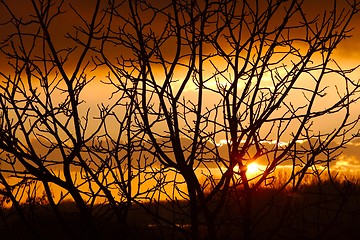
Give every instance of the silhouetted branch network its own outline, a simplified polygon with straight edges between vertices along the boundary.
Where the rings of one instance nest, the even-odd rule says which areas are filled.
[[[112,211],[125,239],[135,233],[129,227],[134,209],[140,209],[155,221],[154,225],[168,230],[162,233],[164,238],[183,236],[193,239],[251,238],[257,235],[256,226],[275,203],[275,196],[287,191],[296,194],[309,175],[315,176],[320,185],[326,175],[335,182],[331,167],[343,148],[357,137],[359,118],[354,107],[359,97],[359,82],[352,75],[358,68],[343,69],[334,56],[335,50],[341,42],[351,37],[352,20],[359,12],[359,3],[334,1],[317,14],[310,10],[308,1],[213,1],[177,0],[169,1],[127,0],[92,1],[84,7],[70,1],[32,0],[19,9],[11,1],[0,1],[1,8],[4,13],[0,27],[7,33],[0,45],[2,67],[0,89],[0,192],[2,204],[10,203],[27,225],[32,226],[23,204],[31,206],[45,202],[63,228],[72,234],[61,206],[68,198],[75,202],[81,221],[83,239],[99,239],[102,235],[96,225],[97,213]],[[274,188],[277,183],[276,194],[260,208],[255,206],[257,192],[266,187]],[[278,181],[275,172],[280,166],[287,166],[291,169],[282,182]],[[264,167],[255,174],[249,174],[249,164],[259,163]],[[283,226],[281,221],[271,233],[275,235]],[[284,206],[283,218],[291,217]],[[290,207],[293,200],[292,196],[284,205]]]

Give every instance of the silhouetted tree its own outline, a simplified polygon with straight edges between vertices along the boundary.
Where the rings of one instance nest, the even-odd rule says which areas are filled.
[[[75,202],[82,218],[85,239],[99,239],[93,219],[92,207],[99,197],[105,197],[107,203],[119,212],[124,203],[116,199],[117,192],[111,192],[112,189],[128,190],[130,185],[124,177],[127,173],[121,172],[123,166],[122,161],[116,153],[116,163],[109,153],[119,150],[119,140],[107,144],[112,150],[103,155],[105,143],[98,147],[102,137],[106,132],[106,116],[111,115],[114,107],[99,102],[97,113],[92,112],[82,98],[84,91],[94,78],[89,76],[90,57],[89,52],[93,46],[93,39],[99,32],[101,20],[100,0],[92,3],[92,13],[83,18],[73,6],[63,1],[27,1],[20,9],[11,2],[2,1],[1,6],[7,19],[2,26],[8,34],[2,41],[1,46],[2,58],[7,58],[8,64],[1,73],[1,132],[0,136],[1,162],[1,183],[4,188],[4,195],[9,198],[21,214],[21,210],[18,205],[28,197],[24,190],[30,181],[41,184],[50,205],[64,226],[68,225],[59,210],[59,205],[68,195]],[[81,25],[76,25],[73,31],[63,32],[58,20],[67,22],[69,13]],[[124,119],[117,118],[119,127],[116,131],[125,132],[128,115],[124,113]],[[116,175],[117,179],[108,184],[108,180],[112,175],[117,163],[121,175]],[[56,186],[61,195],[55,199],[50,186]],[[31,9],[31,15],[22,16],[18,11],[26,11],[26,7]],[[131,154],[130,148],[126,153]],[[120,97],[117,102],[122,102]]]
[[[358,117],[350,114],[359,96],[359,82],[352,79],[351,74],[356,68],[344,70],[333,57],[335,49],[342,41],[350,36],[352,18],[358,13],[359,3],[334,1],[318,14],[309,13],[308,1],[274,1],[184,0],[162,1],[138,0],[104,2],[97,0],[84,10],[66,1],[32,0],[20,11],[11,1],[0,1],[6,20],[0,25],[7,34],[0,46],[2,62],[8,62],[0,73],[1,79],[0,146],[1,156],[0,175],[1,195],[8,199],[27,223],[21,203],[27,200],[32,203],[34,199],[30,192],[43,191],[51,209],[65,229],[70,228],[58,206],[69,196],[75,203],[81,216],[84,231],[83,239],[101,238],[94,220],[95,213],[109,207],[116,217],[124,238],[131,233],[129,212],[133,205],[140,207],[156,220],[160,227],[170,227],[170,231],[163,232],[165,238],[182,234],[192,239],[209,238],[230,238],[241,232],[244,239],[254,238],[255,225],[267,212],[254,206],[256,192],[262,187],[273,183],[275,170],[281,164],[292,165],[292,171],[278,189],[289,187],[295,195],[309,173],[321,179],[344,146],[358,135]],[[262,163],[265,167],[255,175],[248,173],[248,166],[254,162]],[[95,96],[95,105],[88,104],[89,94]],[[59,27],[63,24],[75,25],[72,29]],[[24,16],[25,7],[31,9],[31,14]],[[60,196],[54,196],[53,188],[57,188]],[[270,199],[267,209],[273,205]]]
[[[119,89],[135,99],[134,113],[137,117],[137,125],[146,135],[144,148],[161,163],[161,169],[171,169],[180,176],[167,183],[173,186],[175,192],[166,196],[173,202],[177,196],[183,196],[189,203],[189,213],[192,239],[198,239],[202,225],[207,226],[208,238],[217,238],[216,228],[225,220],[219,215],[233,191],[241,188],[240,208],[245,220],[242,224],[245,239],[251,239],[253,193],[272,178],[272,174],[279,164],[285,163],[293,165],[293,171],[285,185],[292,184],[293,191],[297,191],[305,175],[312,171],[320,175],[321,167],[329,167],[329,163],[336,158],[339,150],[356,135],[358,116],[350,116],[350,107],[358,99],[359,83],[346,76],[355,69],[343,70],[332,57],[335,49],[341,41],[350,36],[350,21],[358,11],[358,2],[337,5],[337,1],[323,12],[315,15],[308,14],[303,6],[306,1],[174,1],[163,3],[148,1],[113,1],[108,10],[109,22],[106,33],[101,40],[101,47],[96,49],[102,56],[95,59],[95,63],[100,66],[106,65],[111,73],[110,82]],[[266,162],[266,167],[256,177],[247,175],[247,166],[254,161]],[[217,144],[221,139],[226,139],[227,152],[223,151],[224,146]],[[116,50],[120,53],[115,59],[109,58],[109,53]],[[336,123],[324,127],[330,118],[337,118]],[[180,189],[181,181],[186,185],[186,190]],[[221,173],[215,177],[214,171]]]

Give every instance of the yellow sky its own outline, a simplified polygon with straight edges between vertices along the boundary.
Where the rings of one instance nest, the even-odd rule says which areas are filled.
[[[82,0],[80,1],[65,1],[64,6],[70,12],[60,17],[58,21],[55,21],[52,30],[53,37],[56,47],[60,48],[68,45],[71,41],[63,37],[66,32],[70,32],[74,33],[73,25],[82,24],[78,17],[70,11],[69,2],[82,14],[86,20],[90,20],[92,9],[96,0]],[[353,38],[344,40],[336,50],[334,56],[339,64],[345,68],[352,67],[360,63],[360,31],[357,27],[360,23],[360,15],[355,17],[352,25],[356,28],[352,32]],[[100,69],[96,71],[86,73],[90,76],[95,76],[96,80],[89,85],[83,92],[82,97],[85,102],[83,112],[88,108],[96,109],[97,104],[104,102],[110,102],[115,100],[109,100],[109,92],[111,92],[111,87],[101,84],[99,80],[106,80],[107,70]],[[317,1],[305,1],[304,9],[310,16],[314,16],[323,10],[329,9],[331,6],[328,0],[319,0]],[[25,20],[29,19],[27,16],[34,13],[31,6],[30,1],[23,0],[21,6],[15,1],[6,1],[14,9],[14,13]],[[183,96],[188,100],[195,100],[197,96],[197,90],[195,85],[189,83]],[[328,94],[318,105],[319,108],[337,98],[333,88]],[[319,126],[331,129],[336,124],[338,119],[333,118],[326,122],[316,122]],[[205,98],[207,99],[205,106],[211,106],[220,101],[209,92],[207,92]],[[0,55],[1,71],[5,72],[9,70],[6,63],[9,60]],[[8,33],[15,29],[4,26],[0,26],[2,34],[1,39],[7,36]],[[74,54],[74,60],[70,59],[67,68],[70,73],[73,67],[71,64],[78,59],[78,55]],[[0,22],[5,22],[9,15],[7,14],[0,14]],[[180,79],[178,85],[181,84],[181,69],[174,78]],[[353,114],[358,114],[360,110],[360,106],[353,108]],[[298,97],[295,93],[289,99],[295,102]],[[345,0],[341,1],[336,1],[340,7],[347,2]],[[122,53],[114,48],[114,56]],[[359,71],[352,74],[355,79],[358,78]],[[0,13],[6,12],[4,8],[0,6]],[[25,31],[31,31],[31,28],[25,28]],[[215,85],[215,81],[208,83]],[[174,51],[170,47],[169,52]],[[153,26],[154,29],[160,26]]]

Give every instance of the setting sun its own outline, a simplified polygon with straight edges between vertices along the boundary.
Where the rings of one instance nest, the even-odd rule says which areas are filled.
[[[251,175],[254,175],[260,172],[261,170],[261,168],[259,164],[252,162],[254,163],[249,164],[247,167],[247,173]]]
[[[262,168],[261,165],[258,164],[254,162],[247,165],[247,174],[250,175],[254,175],[260,173],[261,170],[262,172]],[[234,172],[239,172],[239,166],[237,165],[233,168]]]

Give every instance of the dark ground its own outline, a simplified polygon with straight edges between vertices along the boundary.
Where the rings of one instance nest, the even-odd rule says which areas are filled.
[[[328,240],[355,239],[360,239],[360,187],[356,184],[349,182],[345,182],[336,185],[337,191],[329,182],[320,187],[312,186],[303,187],[300,192],[295,194],[285,191],[275,196],[276,189],[261,189],[256,192],[253,199],[251,225],[252,239],[280,239],[324,239]],[[189,220],[186,215],[186,202],[178,202],[185,208],[182,214],[179,209],[169,202],[162,202],[146,206],[142,208],[134,204],[129,210],[126,225],[122,225],[116,220],[114,212],[107,206],[101,205],[94,206],[93,214],[99,231],[103,239],[124,239],[127,233],[128,239],[188,239],[189,235],[180,232],[189,231]],[[86,239],[86,233],[82,227],[79,214],[74,203],[68,201],[63,203],[60,207],[66,228],[62,227],[48,204],[22,205],[27,221],[26,225],[14,209],[2,208],[0,218],[0,239],[30,239],[34,230],[38,236],[34,239]],[[242,199],[240,195],[236,193],[226,202],[226,206],[215,221],[219,239],[243,239],[243,228],[245,221],[243,217]],[[176,224],[176,227],[147,213],[145,208],[150,209],[162,218]],[[206,240],[206,227],[204,224],[201,228],[202,236]],[[175,217],[173,212],[179,212]]]

